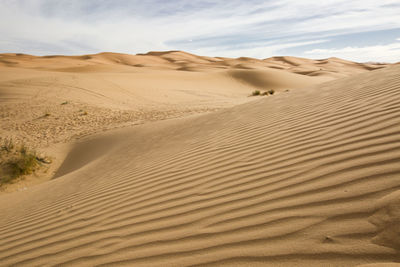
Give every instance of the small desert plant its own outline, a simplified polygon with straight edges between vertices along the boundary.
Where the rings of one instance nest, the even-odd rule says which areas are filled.
[[[261,94],[263,96],[267,96],[268,95],[268,91],[267,93],[266,91]]]
[[[88,112],[82,109],[81,109],[78,111],[82,114],[79,115],[88,115]]]
[[[260,91],[258,90],[256,90],[252,92],[252,96],[256,96],[260,95]]]
[[[269,91],[268,89],[268,94],[272,95],[276,92],[272,89],[270,89]]]
[[[39,162],[37,159],[36,154],[34,151],[30,151],[24,146],[23,145],[20,149],[18,156],[13,159],[9,162],[9,164],[12,170],[13,177],[16,178],[22,175],[32,174],[39,166]]]
[[[38,157],[35,151],[27,148],[25,145],[15,146],[11,139],[5,139],[1,145],[0,156],[0,186],[4,184],[11,183],[20,176],[34,173],[43,163],[47,164],[51,163],[50,159],[43,157]]]
[[[70,102],[66,101],[62,103],[61,104],[61,105],[65,105],[69,103]]]

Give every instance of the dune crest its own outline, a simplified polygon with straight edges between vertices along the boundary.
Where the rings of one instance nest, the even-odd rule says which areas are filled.
[[[246,69],[267,68],[279,69],[294,73],[299,73],[305,75],[309,75],[307,71],[313,70],[314,72],[321,71],[326,72],[328,77],[338,72],[343,77],[368,70],[378,69],[386,67],[389,64],[357,63],[336,58],[317,60],[293,57],[273,57],[262,60],[248,57],[230,58],[200,56],[181,51],[163,51],[161,52],[149,52],[145,54],[139,54],[135,55],[106,52],[96,54],[77,56],[63,56],[59,55],[45,56],[35,56],[23,54],[0,54],[0,66],[30,68],[46,70],[73,72],[89,70],[89,67],[93,67],[92,71],[110,64],[114,66],[108,66],[107,70],[111,70],[117,66],[128,69],[134,67],[141,68],[146,67],[162,69],[185,70],[191,67],[196,67],[201,71],[216,71],[224,69]]]

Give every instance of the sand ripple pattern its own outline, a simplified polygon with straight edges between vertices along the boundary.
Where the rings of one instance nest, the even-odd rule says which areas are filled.
[[[139,126],[104,154],[83,167],[47,183],[33,188],[28,192],[5,195],[0,198],[0,266],[6,266],[125,266],[253,265],[322,266],[349,266],[366,263],[400,261],[399,252],[392,248],[371,243],[377,228],[367,220],[375,211],[376,200],[400,189],[400,65],[327,83],[317,87],[285,92],[244,105],[195,118],[163,123],[158,127]]]

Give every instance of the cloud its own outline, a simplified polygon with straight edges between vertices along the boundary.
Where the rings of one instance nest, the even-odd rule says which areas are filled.
[[[351,59],[360,62],[374,61],[377,62],[396,62],[400,61],[400,43],[392,43],[392,44],[361,47],[348,47],[337,49],[316,49],[304,52],[304,54],[310,56],[318,58],[326,58],[334,56],[346,59]]]
[[[291,0],[250,0],[246,1],[238,0],[225,1],[199,0],[184,1],[178,0],[165,1],[159,0],[117,0],[109,1],[88,0],[84,1],[76,0],[1,0],[0,8],[0,52],[21,52],[37,54],[80,54],[107,51],[130,53],[141,53],[153,50],[185,50],[190,52],[217,55],[265,57],[281,53],[288,47],[299,47],[315,44],[327,45],[326,40],[334,40],[335,36],[377,30],[400,28],[400,21],[398,17],[400,10],[397,0],[386,0],[384,4],[374,0],[329,0],[321,1],[307,0],[303,1]]]
[[[221,51],[219,47],[217,48],[213,48],[209,49],[205,48],[194,51],[195,53],[200,54],[213,56],[232,57],[238,57],[238,55],[242,56],[258,58],[267,58],[278,54],[283,49],[303,46],[307,45],[318,44],[324,43],[330,40],[313,40],[311,41],[299,42],[266,44],[265,46],[260,45],[262,44],[256,45],[248,46],[226,49],[225,51]]]

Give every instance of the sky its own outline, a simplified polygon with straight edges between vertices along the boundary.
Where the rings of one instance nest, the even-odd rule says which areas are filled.
[[[152,51],[181,50],[199,55],[210,56],[267,58],[273,56],[295,56],[311,58],[337,57],[360,62],[400,62],[400,0],[263,0],[97,0],[0,0],[0,53],[24,53],[36,55],[51,55],[55,54],[74,55],[90,54],[107,51],[134,54]]]

